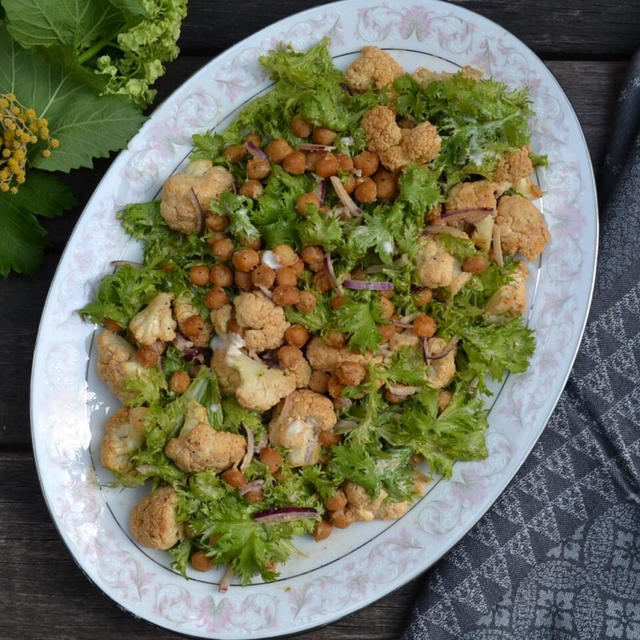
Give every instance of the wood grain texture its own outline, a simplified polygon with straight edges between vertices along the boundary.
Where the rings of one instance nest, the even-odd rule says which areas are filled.
[[[125,640],[166,640],[184,637],[155,627],[121,609],[88,580],[72,559],[51,521],[39,489],[33,458],[29,454],[0,454],[0,640],[41,640],[45,638],[69,640],[95,640],[99,638]],[[418,578],[382,600],[374,607],[356,613],[330,626],[304,634],[307,640],[362,640],[374,638],[371,629],[375,629],[375,640],[390,640],[399,636],[422,581]]]
[[[640,2],[633,0],[615,2],[603,0],[550,0],[534,2],[527,0],[454,0],[456,4],[474,11],[498,23],[525,42],[542,57],[598,59],[630,56],[640,41]],[[190,17],[182,33],[180,44],[183,52],[190,54],[224,50],[239,40],[272,23],[293,13],[324,4],[315,0],[245,0],[241,3],[217,2],[210,0],[189,0]],[[393,7],[393,2],[386,2],[387,6]]]

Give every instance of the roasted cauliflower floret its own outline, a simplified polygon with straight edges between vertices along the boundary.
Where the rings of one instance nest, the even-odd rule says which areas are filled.
[[[507,183],[512,184],[523,178],[530,176],[533,171],[533,165],[530,158],[530,154],[531,150],[530,146],[524,146],[517,151],[508,153],[498,165],[495,170],[493,180],[497,183]]]
[[[130,395],[124,391],[125,382],[137,376],[145,376],[146,370],[135,358],[136,352],[135,348],[119,335],[105,329],[98,337],[96,342],[98,351],[97,372],[101,379],[105,381],[114,395],[124,402]]]
[[[488,300],[485,309],[485,315],[486,319],[492,322],[498,322],[503,319],[509,319],[523,314],[526,307],[526,283],[529,273],[527,266],[521,261],[513,274],[512,280],[498,289]]]
[[[292,466],[301,466],[314,464],[318,461],[321,447],[318,440],[319,432],[331,430],[337,422],[337,417],[331,400],[325,396],[309,390],[300,390],[294,392],[278,405],[274,411],[272,419],[269,425],[269,440],[272,445],[285,447],[290,450],[287,457],[287,462]]]
[[[130,472],[133,468],[131,454],[143,444],[145,435],[147,408],[143,407],[130,408],[122,407],[108,418],[105,428],[105,433],[101,443],[101,461],[104,467],[116,472],[125,473]]]
[[[144,345],[151,345],[158,341],[168,342],[173,340],[175,336],[176,321],[172,317],[171,303],[174,295],[165,293],[159,293],[150,303],[133,317],[129,324],[129,329],[138,343]]]
[[[421,67],[416,70],[412,75],[415,80],[423,87],[426,87],[433,82],[451,78],[455,74],[451,72],[435,72],[427,68]],[[466,64],[460,71],[463,77],[470,78],[479,79],[483,77],[483,72],[480,70]]]
[[[384,502],[388,495],[386,491],[382,489],[376,498],[372,499],[361,485],[350,481],[348,481],[344,484],[343,489],[347,498],[349,508],[354,514],[357,520],[368,521],[375,519],[387,520],[400,518],[406,512],[409,506],[407,501],[397,502]]]
[[[503,252],[507,254],[514,254],[519,252],[531,261],[536,259],[542,252],[550,239],[550,235],[541,212],[528,200],[521,196],[502,196],[499,201],[495,223],[500,231],[501,244]]]
[[[285,397],[296,389],[296,380],[294,376],[285,373],[278,369],[271,368],[262,362],[253,359],[243,352],[244,341],[236,334],[227,334],[224,339],[217,338],[212,341],[213,356],[210,364],[217,375],[223,393],[235,393],[238,402],[246,408],[261,411],[265,411],[276,405],[281,398]]]
[[[259,352],[279,347],[284,339],[284,334],[290,325],[287,321],[282,307],[276,305],[263,294],[255,292],[245,292],[237,296],[233,301],[235,312],[236,320],[240,327],[245,328],[244,339],[248,349]]]
[[[179,498],[177,492],[170,486],[164,486],[154,491],[146,497],[133,509],[130,519],[130,529],[133,536],[142,546],[166,550],[174,546],[183,537],[182,526],[177,519],[177,509]]]
[[[404,129],[402,134],[401,149],[410,161],[419,164],[423,164],[431,161],[439,154],[441,147],[441,139],[437,131],[436,127],[427,121],[425,121],[410,129]]]
[[[380,152],[395,145],[399,145],[402,139],[402,131],[396,122],[394,111],[386,106],[377,106],[367,111],[362,119],[361,124],[367,136],[368,147],[369,151]]]
[[[455,361],[456,349],[455,347],[443,357],[438,359],[432,359],[427,369],[427,379],[428,383],[432,388],[437,389],[445,387],[453,380],[456,370]],[[443,352],[448,343],[440,337],[435,337],[428,340],[428,347],[431,354],[435,356]]]
[[[166,445],[165,450],[166,455],[173,460],[180,469],[187,473],[196,473],[208,470],[219,472],[223,471],[240,462],[246,453],[246,439],[241,435],[227,432],[217,431],[206,423],[202,422],[185,434],[181,433],[179,437],[171,439]]]
[[[211,200],[216,200],[221,193],[232,188],[233,184],[233,175],[224,168],[219,166],[212,166],[211,162],[199,160],[193,163],[183,172],[175,174],[167,179],[163,187],[160,212],[169,227],[186,234],[194,233],[200,231],[203,219],[202,211],[209,212]]]
[[[453,272],[455,261],[454,257],[444,249],[437,239],[427,236],[423,241],[423,245],[419,250],[416,256],[416,263],[418,276],[421,283],[429,288],[446,287],[451,285],[453,277]]]
[[[390,55],[374,46],[367,46],[362,48],[362,56],[351,63],[345,73],[346,82],[350,88],[356,91],[363,92],[371,88],[379,89],[391,83],[397,78],[403,74],[403,69]]]
[[[183,294],[176,299],[174,305],[174,312],[180,331],[189,337],[195,347],[203,348],[207,347],[211,338],[212,328],[211,323],[200,316],[198,309],[193,303],[189,295]]]
[[[485,180],[470,182],[465,182],[457,184],[448,191],[445,207],[447,211],[451,211],[469,209],[490,209],[490,213],[494,214],[496,207],[496,187],[495,183]]]
[[[228,331],[228,326],[233,314],[233,308],[229,303],[217,309],[211,310],[210,317],[213,328],[216,334],[226,334]]]
[[[312,368],[320,371],[331,372],[344,362],[354,362],[364,364],[368,361],[364,355],[352,351],[347,348],[336,348],[328,346],[320,337],[314,337],[308,344],[306,351],[306,356],[308,361]]]

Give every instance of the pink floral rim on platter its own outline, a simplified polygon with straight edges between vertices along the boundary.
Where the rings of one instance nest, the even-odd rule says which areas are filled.
[[[111,598],[137,616],[180,633],[207,638],[259,638],[290,634],[331,622],[382,597],[429,567],[463,536],[501,494],[537,440],[563,388],[580,341],[591,298],[597,251],[597,210],[594,181],[587,148],[576,117],[564,93],[543,63],[522,43],[499,26],[467,10],[435,0],[377,3],[367,0],[350,0],[314,8],[280,21],[229,49],[185,82],[155,113],[110,167],[81,216],[58,267],[44,309],[34,356],[31,392],[32,438],[39,476],[48,507],[64,541],[83,571]],[[139,548],[129,537],[123,514],[134,501],[104,486],[108,478],[95,461],[95,446],[106,414],[117,405],[91,371],[90,352],[95,327],[82,322],[75,312],[91,298],[101,277],[111,271],[109,261],[138,251],[121,230],[114,215],[126,203],[153,199],[163,182],[188,156],[191,134],[226,124],[230,113],[269,85],[256,57],[283,41],[305,49],[327,34],[337,63],[344,68],[362,46],[372,44],[387,49],[408,71],[422,65],[449,69],[469,64],[515,87],[530,85],[537,117],[532,120],[533,149],[548,154],[549,166],[538,171],[544,213],[553,237],[536,271],[535,301],[530,301],[529,323],[536,329],[538,345],[529,372],[507,378],[492,406],[488,436],[489,457],[481,462],[456,464],[452,481],[438,483],[399,521],[392,523],[360,523],[323,545],[303,546],[307,556],[286,569],[280,582],[230,588],[226,594],[217,593],[216,578],[186,581],[169,568],[168,560]],[[471,603],[474,584],[463,585],[448,597]],[[528,534],[525,530],[518,544],[527,546]]]

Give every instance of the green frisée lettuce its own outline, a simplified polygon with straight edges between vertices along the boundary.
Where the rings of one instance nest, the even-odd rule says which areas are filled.
[[[405,72],[386,86],[354,92],[330,56],[326,39],[304,53],[282,46],[259,58],[274,85],[243,107],[226,130],[194,134],[191,164],[159,201],[127,205],[117,216],[125,231],[142,244],[143,262],[117,261],[80,315],[107,328],[107,353],[99,352],[101,370],[114,365],[114,380],[103,376],[125,405],[115,432],[127,463],[113,472],[124,487],[148,483],[175,498],[176,535],[168,545],[175,569],[188,577],[192,569],[217,567],[247,584],[257,575],[268,581],[278,577],[278,566],[297,553],[295,536],[313,534],[318,541],[356,519],[399,517],[424,490],[425,479],[451,478],[456,462],[486,458],[487,400],[493,381],[526,370],[535,347],[534,335],[523,319],[525,266],[499,248],[498,212],[487,206],[452,205],[452,186],[491,178],[514,157],[528,161],[530,101],[526,90],[515,91],[494,80],[474,78],[466,71],[421,82]],[[402,156],[414,130],[435,136],[436,151],[429,162],[408,160],[392,172],[380,149],[377,158],[356,155],[373,143],[361,125],[365,112],[380,105],[390,122],[395,151]],[[164,324],[143,344],[132,319],[157,299],[166,302]],[[482,185],[492,202],[518,185],[496,179]],[[201,188],[212,175],[225,176],[225,190],[203,201]],[[195,219],[190,235],[172,229],[170,210]],[[290,151],[280,138],[306,156],[295,166],[276,156],[277,145]],[[317,145],[314,127],[329,128],[336,136],[330,145]],[[323,179],[318,153],[337,166]],[[270,160],[258,181],[251,159]],[[377,192],[374,200],[357,189],[371,180]],[[492,215],[481,228],[466,215]],[[475,193],[476,184],[457,187]],[[186,464],[176,452],[190,454]],[[305,126],[293,126],[296,115]],[[382,168],[368,170],[375,160]]]

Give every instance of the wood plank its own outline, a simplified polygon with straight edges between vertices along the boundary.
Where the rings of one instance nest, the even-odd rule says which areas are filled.
[[[4,381],[0,388],[0,446],[27,447],[30,441],[28,403],[29,378],[33,348],[41,311],[47,291],[61,253],[78,216],[109,164],[107,160],[96,161],[95,169],[73,172],[67,179],[80,203],[62,218],[42,221],[48,230],[50,246],[46,253],[44,264],[33,278],[13,276],[5,280],[0,279],[0,300],[16,312],[0,314],[0,369],[4,374]],[[597,176],[604,153],[617,94],[623,78],[625,62],[590,62],[556,61],[547,63],[566,91],[582,123]],[[167,74],[158,82],[159,98],[163,98],[211,58],[207,56],[182,56],[168,68]]]
[[[121,609],[83,575],[60,538],[51,520],[40,491],[32,456],[25,454],[0,454],[0,593],[0,640],[39,640],[46,637],[80,640],[94,640],[102,638],[165,640],[184,637],[158,628],[138,619]],[[312,632],[304,636],[310,640],[389,640],[399,637],[421,583],[418,578],[365,610],[352,615],[330,626]]]
[[[496,22],[510,31],[543,57],[579,58],[594,59],[630,56],[640,41],[640,5],[637,1],[625,2],[614,2],[602,0],[540,0],[532,4],[529,0],[452,0],[456,4],[474,11]],[[316,0],[246,0],[240,4],[202,0],[190,0],[188,17],[184,24],[179,44],[184,52],[190,54],[224,50],[233,44],[280,19],[323,3]]]

